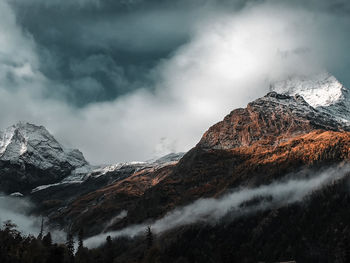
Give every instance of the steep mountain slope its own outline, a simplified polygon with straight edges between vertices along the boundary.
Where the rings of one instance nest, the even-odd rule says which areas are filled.
[[[291,96],[279,94],[275,92],[270,92],[267,95],[248,104],[246,109],[236,109],[226,116],[223,121],[211,127],[204,135],[198,145],[203,148],[220,149],[230,149],[244,146],[248,146],[258,141],[262,144],[277,144],[276,138],[283,139],[287,139],[299,134],[303,134],[316,129],[333,130],[339,130],[348,129],[343,124],[333,119],[331,115],[319,111],[310,106],[300,95]]]
[[[171,231],[155,237],[154,245],[148,250],[143,237],[133,239],[119,238],[114,241],[113,248],[118,251],[114,256],[117,262],[136,262],[140,258],[144,258],[144,262],[181,262],[185,263],[196,262],[228,263],[235,262],[243,263],[270,262],[326,263],[341,262],[350,262],[350,244],[349,240],[350,234],[349,222],[350,218],[350,193],[348,188],[350,177],[350,173],[343,180],[337,181],[311,194],[301,202],[278,207],[274,207],[237,218],[233,220],[230,214],[215,224],[195,224],[179,227]]]
[[[328,167],[339,165],[347,169],[350,158],[350,131],[346,119],[347,113],[340,108],[349,104],[347,97],[338,96],[333,102],[325,106],[326,98],[318,105],[312,106],[297,94],[290,95],[273,92],[249,104],[247,108],[234,110],[222,121],[211,127],[203,136],[200,142],[181,159],[178,164],[168,169],[161,181],[130,199],[132,192],[118,184],[114,184],[99,191],[79,198],[63,211],[57,218],[72,218],[73,230],[80,228],[73,220],[78,216],[79,224],[90,222],[81,210],[84,206],[101,211],[115,209],[116,214],[126,213],[106,226],[104,230],[115,229],[159,219],[174,208],[184,206],[202,197],[219,197],[231,189],[264,185],[289,178],[313,178],[314,174]],[[115,240],[113,248],[119,249],[115,257],[118,262],[137,262],[141,259],[147,262],[286,262],[292,260],[299,262],[348,262],[350,258],[349,236],[350,200],[349,189],[350,171],[340,180],[334,179],[329,185],[311,192],[300,202],[281,206],[277,204],[267,209],[237,217],[234,210],[215,224],[198,223],[189,225],[181,225],[173,230],[157,235],[156,240],[151,248],[147,248],[143,237],[128,240],[121,238]],[[262,204],[267,200],[257,198],[241,205],[247,207]],[[104,222],[107,218],[97,212],[94,215],[98,222]],[[156,173],[150,173],[149,177],[157,177]],[[341,88],[342,94],[346,94],[347,90]],[[131,188],[136,186],[131,181]],[[118,195],[123,192],[123,199]],[[96,204],[92,200],[99,200]],[[314,95],[320,94],[318,90]]]
[[[165,156],[158,160],[147,162],[139,162],[121,163],[110,165],[93,166],[88,164],[83,155],[79,150],[66,149],[42,126],[37,126],[32,124],[20,122],[8,128],[4,132],[0,132],[0,192],[11,193],[19,192],[25,194],[30,194],[34,200],[44,202],[49,199],[60,198],[62,202],[52,202],[58,204],[65,203],[71,199],[85,193],[96,190],[109,184],[128,177],[140,170],[155,169],[175,162],[183,156],[183,154],[172,154]]]
[[[82,222],[87,228],[88,224],[91,231],[100,231],[108,221],[114,217],[116,213],[123,211],[122,207],[119,207],[115,200],[119,202],[124,201],[131,204],[134,196],[141,196],[144,191],[156,184],[164,178],[164,174],[176,164],[183,155],[183,153],[178,154],[170,154],[154,161],[148,162],[143,162],[123,163],[112,165],[97,167],[86,167],[73,171],[72,174],[55,184],[44,185],[34,188],[31,192],[30,197],[38,206],[38,213],[46,213],[51,219],[55,219],[64,212],[71,206],[77,207],[77,211],[74,212],[74,219],[75,223]],[[105,189],[113,189],[117,186],[119,186],[117,196],[111,197]],[[60,225],[64,226],[71,223],[71,215],[68,219],[59,220]],[[97,205],[102,202],[111,202],[112,204],[102,209]],[[83,202],[77,206],[73,202],[83,197]],[[102,219],[100,222],[99,217]]]
[[[306,169],[310,171],[315,171],[331,164],[336,164],[350,159],[350,136],[349,127],[329,114],[311,107],[300,95],[290,96],[272,92],[250,104],[244,109],[237,109],[231,112],[224,120],[213,126],[204,134],[200,142],[181,159],[178,164],[145,174],[137,174],[88,194],[79,197],[68,206],[54,214],[53,219],[66,224],[72,224],[72,229],[77,231],[81,224],[88,226],[88,234],[98,233],[97,223],[107,222],[123,211],[127,211],[127,215],[111,224],[104,230],[115,229],[164,216],[167,212],[176,207],[186,205],[200,198],[207,197],[216,197],[235,187],[263,185],[282,178],[291,173]],[[141,182],[150,182],[146,188],[139,187]]]
[[[272,92],[248,104],[246,108],[233,110],[221,121],[209,128],[196,146],[184,155],[170,155],[155,161],[130,163],[100,166],[89,166],[79,155],[63,149],[44,128],[26,124],[24,128],[11,128],[1,135],[1,160],[4,169],[0,170],[0,186],[10,192],[21,191],[29,196],[38,206],[35,212],[46,215],[50,222],[74,232],[83,227],[87,237],[104,231],[117,230],[133,225],[153,221],[162,217],[177,207],[185,206],[201,198],[219,198],[232,189],[246,187],[257,187],[295,176],[308,178],[327,167],[347,163],[350,159],[350,126],[348,125],[346,111],[342,111],[342,106],[348,110],[349,99],[347,90],[332,77],[328,75],[320,83],[320,76],[313,80],[302,80],[275,84],[275,89],[283,93]],[[244,219],[239,225],[249,227],[271,218],[261,213]],[[260,227],[259,232],[246,232],[257,242],[248,245],[262,246],[259,240],[265,240],[269,228]],[[291,211],[301,214],[306,207],[297,207],[290,209],[281,207],[275,208],[285,211],[279,220],[290,220],[286,216],[293,218]],[[232,240],[223,234],[224,230],[219,226],[214,229],[215,242],[220,243],[220,238]],[[160,237],[182,243],[175,232],[169,231]],[[192,236],[191,227],[182,227],[181,234]],[[310,214],[300,222],[300,226],[307,226],[309,218],[316,219]],[[227,226],[235,233],[241,233],[229,220]],[[246,251],[239,246],[239,251],[234,255],[236,259]],[[195,227],[205,232],[208,226],[196,225]],[[179,249],[177,245],[169,245],[167,249],[174,250]],[[328,197],[332,206],[339,199]],[[282,257],[260,257],[259,259],[282,259]],[[329,217],[332,209],[328,208],[325,212]],[[345,210],[341,207],[336,211],[343,214]],[[344,222],[336,219],[332,224]],[[203,238],[211,239],[204,233]],[[247,236],[242,239],[247,244]],[[322,196],[323,189],[318,189]],[[298,94],[303,93],[306,99]]]
[[[0,191],[9,192],[28,192],[34,187],[41,184],[57,182],[69,174],[77,168],[82,167],[88,164],[79,150],[68,150],[63,148],[43,126],[38,126],[27,123],[19,123],[8,128],[3,132],[0,133]]]

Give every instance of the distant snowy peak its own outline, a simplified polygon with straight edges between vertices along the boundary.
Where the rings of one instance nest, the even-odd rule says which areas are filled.
[[[2,137],[0,139],[0,154],[3,159],[8,159],[17,158],[22,155],[28,151],[32,151],[38,148],[38,150],[48,147],[55,150],[62,151],[62,149],[58,142],[53,138],[43,126],[38,126],[27,123],[20,122],[8,128],[2,133]]]
[[[332,115],[336,120],[344,122],[350,122],[350,91],[342,85],[335,77],[327,73],[323,73],[309,77],[292,77],[286,80],[274,83],[270,88],[270,90],[281,94],[285,94],[293,96],[297,94],[302,96],[308,104],[317,109]]]
[[[0,133],[0,160],[17,161],[22,161],[43,169],[48,169],[54,166],[58,166],[65,163],[73,167],[79,167],[88,164],[79,150],[68,150],[64,149],[46,129],[45,127],[22,122],[19,122]]]

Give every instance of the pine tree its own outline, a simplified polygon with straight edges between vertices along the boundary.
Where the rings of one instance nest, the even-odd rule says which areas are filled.
[[[77,252],[75,255],[75,263],[86,263],[90,262],[89,256],[89,252],[88,248],[84,247],[83,240],[83,235],[84,237],[83,230],[84,229],[80,229],[78,233],[78,247]]]
[[[110,235],[108,235],[106,239],[107,246],[108,248],[112,246],[112,240]]]
[[[345,247],[343,241],[339,241],[337,245],[334,252],[334,263],[346,263],[346,254]]]
[[[80,229],[78,235],[78,250],[82,248],[83,248],[83,238],[84,232],[83,234],[83,229]]]
[[[108,263],[112,263],[113,261],[113,247],[112,240],[111,236],[107,236],[106,241],[105,259],[105,262]]]
[[[49,232],[43,237],[42,241],[43,243],[46,247],[50,247],[52,244],[52,240],[51,233]]]
[[[151,229],[150,225],[149,227],[148,225],[146,232],[146,238],[147,244],[147,248],[151,248],[153,244],[153,235]]]
[[[41,227],[40,232],[37,238],[37,239],[42,240],[43,236],[44,228],[44,218],[42,217],[41,223]]]
[[[74,257],[74,241],[73,236],[71,232],[70,231],[67,235],[66,245],[68,252],[71,257]]]

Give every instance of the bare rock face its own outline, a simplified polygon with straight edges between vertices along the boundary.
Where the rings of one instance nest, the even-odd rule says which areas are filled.
[[[73,168],[81,167],[87,164],[87,163],[80,151],[76,149],[71,150],[69,149],[64,149],[50,133],[42,126],[38,126],[31,124],[21,122],[8,128],[2,134],[0,138],[0,159],[4,161],[22,162],[33,165],[44,170],[52,168],[60,168],[65,163]]]
[[[291,96],[270,92],[267,95],[248,104],[246,109],[237,109],[233,111],[220,122],[211,127],[203,136],[198,146],[207,149],[229,149],[251,145],[256,142],[269,145],[277,144],[276,137],[280,140],[288,139],[294,136],[304,134],[316,129],[330,130],[337,131],[347,129],[342,123],[337,121],[329,114],[316,110],[311,106],[299,95]]]
[[[42,126],[38,126],[31,124],[21,122],[6,129],[5,131],[0,133],[0,191],[11,192],[27,192],[34,187],[42,184],[53,183],[58,181],[71,173],[71,171],[88,164],[83,155],[79,150],[72,150],[64,149],[46,129]]]

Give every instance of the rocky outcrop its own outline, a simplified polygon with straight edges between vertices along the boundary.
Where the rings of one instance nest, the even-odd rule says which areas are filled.
[[[294,136],[307,133],[316,129],[320,129],[337,131],[346,129],[350,129],[334,119],[328,114],[319,111],[310,106],[302,97],[298,95],[292,96],[279,94],[275,92],[270,92],[267,95],[248,104],[246,109],[237,109],[233,111],[220,122],[211,127],[203,136],[198,146],[207,149],[229,149],[251,145],[256,142],[269,145],[278,144],[279,140],[289,139]]]

